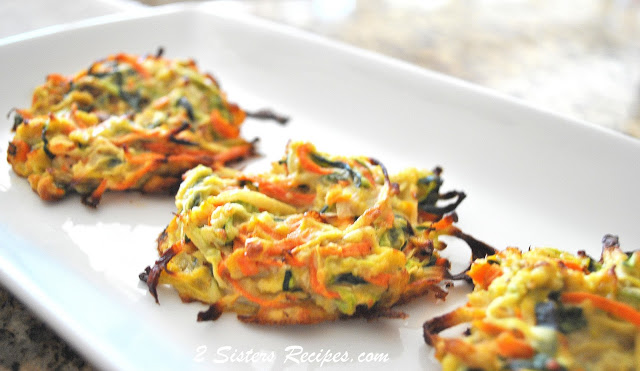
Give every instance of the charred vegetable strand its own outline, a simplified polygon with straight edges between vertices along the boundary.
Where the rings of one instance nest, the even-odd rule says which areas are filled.
[[[246,112],[248,117],[259,119],[268,120],[273,120],[282,125],[286,124],[289,120],[289,117],[284,116],[280,114],[274,112],[268,109],[263,109],[251,112],[250,110]]]

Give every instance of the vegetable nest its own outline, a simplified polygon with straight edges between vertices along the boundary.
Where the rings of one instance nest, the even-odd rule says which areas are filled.
[[[241,321],[268,324],[306,324],[357,316],[374,317],[378,316],[397,317],[405,314],[389,310],[394,305],[432,290],[441,299],[447,295],[440,283],[453,277],[449,273],[450,262],[438,253],[447,245],[438,238],[442,235],[457,236],[471,245],[476,242],[453,225],[457,217],[452,212],[465,196],[462,192],[440,193],[441,169],[430,171],[407,169],[391,177],[379,162],[371,158],[334,156],[318,152],[312,144],[305,142],[290,142],[281,161],[273,163],[271,171],[261,174],[246,174],[228,169],[212,170],[202,165],[187,172],[176,197],[177,214],[158,239],[159,259],[140,275],[157,301],[157,284],[172,285],[184,301],[199,301],[211,305],[210,310],[199,313],[198,320],[215,319],[225,311],[235,312]],[[443,206],[437,204],[440,199],[448,199]]]
[[[9,145],[7,159],[17,174],[27,178],[32,188],[43,200],[57,200],[72,192],[82,194],[84,203],[95,207],[106,190],[138,190],[144,192],[175,192],[185,171],[200,163],[214,167],[252,155],[254,145],[239,137],[239,130],[246,113],[236,105],[227,101],[216,80],[209,74],[200,72],[193,60],[172,60],[162,57],[161,49],[157,55],[141,57],[129,54],[116,54],[95,62],[73,76],[48,75],[45,83],[34,90],[31,108],[15,110],[13,130],[16,134]]]
[[[469,295],[467,304],[449,313],[426,322],[424,328],[426,342],[434,346],[445,371],[458,370],[637,370],[640,365],[640,265],[640,251],[625,253],[620,249],[617,237],[606,235],[601,260],[594,260],[582,252],[575,255],[550,248],[537,248],[524,252],[513,247],[474,262],[468,274],[475,285],[474,291]],[[470,329],[463,337],[446,338],[437,334],[441,331],[463,323],[470,323]]]

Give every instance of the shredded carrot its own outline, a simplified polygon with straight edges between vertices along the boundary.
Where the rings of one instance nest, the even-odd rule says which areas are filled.
[[[49,144],[48,149],[49,147],[49,151],[55,155],[62,155],[76,148],[76,146],[75,142],[66,142],[68,143],[62,142],[57,142],[59,143]]]
[[[72,79],[73,82],[76,82],[83,77],[87,76],[88,72],[88,69],[84,69],[76,74]]]
[[[182,155],[182,154],[194,157],[198,157],[210,159],[214,158],[217,154],[213,152],[207,150],[184,148],[177,149],[177,145],[173,145],[175,146],[169,148],[167,153],[176,153],[176,155]]]
[[[316,197],[316,193],[305,193],[292,190],[292,186],[283,182],[279,183],[264,181],[258,181],[258,185],[260,192],[268,196],[295,206],[306,206],[312,204]]]
[[[229,162],[247,157],[251,155],[253,150],[253,145],[250,144],[246,145],[239,145],[228,149],[223,152],[219,153],[215,155],[215,161],[219,163],[224,164]]]
[[[179,154],[167,156],[167,163],[188,162],[199,164],[205,164],[209,165],[214,163],[212,156],[193,155],[184,153],[185,154]]]
[[[295,267],[301,267],[306,265],[304,262],[299,260],[294,256],[290,254],[285,254],[285,262],[289,265]]]
[[[49,74],[47,77],[47,81],[50,81],[55,84],[65,84],[69,82],[69,79],[66,77],[60,74]]]
[[[197,64],[195,60],[193,59],[189,59],[185,62],[187,62],[186,66],[190,68],[190,69],[197,70]]]
[[[328,298],[336,299],[341,297],[337,292],[331,291],[327,289],[325,285],[322,281],[318,279],[318,273],[316,264],[315,259],[317,254],[313,253],[310,259],[309,268],[310,283],[313,290],[319,294]]]
[[[294,234],[288,235],[284,238],[274,241],[273,245],[266,251],[270,255],[280,255],[284,252],[291,252],[294,248],[303,244],[308,241],[308,235],[299,235],[295,232]]]
[[[472,327],[476,328],[481,331],[491,336],[495,336],[503,332],[508,330],[508,329],[499,325],[489,322],[485,320],[473,320]]]
[[[246,112],[239,107],[238,105],[231,103],[229,103],[228,107],[230,112],[232,116],[232,120],[233,124],[238,125],[244,121],[246,117]]]
[[[110,189],[119,191],[126,190],[132,187],[143,177],[148,173],[152,171],[153,169],[159,165],[159,163],[155,161],[149,161],[143,166],[128,177],[124,180],[118,183],[116,183],[109,187]]]
[[[371,250],[371,241],[363,241],[363,242],[344,244],[346,245],[328,245],[319,247],[319,252],[323,255],[337,255],[342,257],[346,257],[363,256],[368,254]]]
[[[380,273],[380,274],[370,277],[366,278],[366,281],[374,285],[383,287],[387,287],[392,276],[390,273]]]
[[[225,267],[224,262],[221,262],[218,266],[218,274],[226,280],[231,283],[235,290],[248,300],[266,308],[284,308],[292,305],[287,302],[281,301],[286,298],[286,297],[281,294],[274,299],[266,299],[260,298],[250,293],[237,281],[231,278],[228,272],[224,269]]]
[[[308,214],[304,213],[306,214],[297,214],[289,217],[285,220],[285,224],[289,227],[290,230],[295,230],[300,228],[303,222],[308,216]]]
[[[514,313],[516,317],[521,319],[523,318],[522,313],[522,309],[520,307],[516,307],[515,309],[514,307]]]
[[[502,333],[496,338],[496,343],[498,347],[498,353],[505,358],[514,358],[527,359],[533,357],[535,353],[535,350],[526,340],[517,338],[510,330]]]
[[[162,96],[154,101],[152,105],[154,109],[161,109],[167,107],[170,102],[169,96]]]
[[[384,218],[384,223],[380,225],[382,226],[380,227],[387,228],[391,228],[393,225],[395,219],[395,215],[392,209],[390,208],[385,208],[386,215],[385,213]]]
[[[561,294],[561,299],[563,303],[578,304],[588,299],[597,308],[607,312],[612,315],[627,321],[640,328],[640,313],[633,307],[627,304],[610,299],[594,294],[586,292],[569,292]]]
[[[353,243],[347,244],[343,247],[341,256],[345,257],[356,256],[362,256],[366,255],[370,253],[372,248],[371,241],[362,241],[364,242]]]
[[[274,243],[274,246],[278,248],[283,251],[295,252],[296,248],[308,241],[313,233],[313,230],[309,228],[303,229],[297,229],[287,235],[287,237],[281,240]]]
[[[133,142],[134,142],[143,138],[139,133],[127,133],[127,134],[114,138],[111,139],[111,141],[114,145],[119,146]]]
[[[251,276],[255,275],[259,273],[259,268],[257,263],[255,260],[248,257],[243,253],[236,258],[237,263],[244,276]]]
[[[107,179],[103,179],[97,188],[92,192],[90,197],[95,200],[100,200],[100,199],[106,190],[107,189],[108,181]]]
[[[11,142],[15,147],[15,152],[14,157],[17,162],[24,162],[27,160],[27,156],[30,150],[30,147],[28,143],[22,140],[13,138],[15,139]]]
[[[247,235],[249,237],[261,237],[266,236],[270,237],[275,240],[279,240],[284,237],[282,233],[276,231],[270,226],[262,221],[256,220],[253,226],[249,224],[244,224],[240,227],[239,234],[243,235]],[[278,249],[278,254],[282,249]]]
[[[503,273],[499,265],[486,263],[480,264],[473,264],[471,268],[467,274],[473,280],[474,284],[479,286],[485,289],[487,289],[494,279],[502,275]]]
[[[454,221],[454,217],[451,213],[438,221],[432,224],[432,227],[436,230],[443,230],[453,225]]]
[[[580,264],[572,261],[564,260],[559,261],[565,266],[570,269],[579,271],[583,271],[584,269],[584,267]]]
[[[238,127],[229,122],[221,116],[219,110],[215,109],[210,113],[210,121],[215,131],[223,137],[226,138],[237,138],[240,132]]]
[[[229,278],[228,279],[236,291],[237,291],[243,296],[250,301],[258,304],[263,307],[268,308],[284,308],[293,305],[283,301],[286,297],[283,295],[279,295],[274,299],[266,299],[260,298],[250,293],[241,286],[239,282],[238,282]]]
[[[284,266],[284,264],[281,260],[277,259],[264,259],[260,261],[259,260],[258,265],[264,268],[267,268],[275,266],[276,267],[280,267]]]
[[[299,146],[296,150],[299,162],[303,169],[314,173],[326,175],[334,172],[331,168],[324,168],[315,163],[309,156],[311,150],[309,142],[304,144]]]
[[[375,184],[375,180],[372,173],[371,169],[365,166],[358,161],[353,161],[353,164],[358,168],[364,170],[364,171],[360,173],[373,185]]]
[[[17,109],[14,111],[21,115],[24,119],[31,119],[33,118],[33,114],[26,109]]]
[[[170,143],[158,141],[153,141],[155,142],[143,142],[143,147],[148,150],[159,153],[163,153],[167,154],[175,152],[171,149]],[[116,139],[121,139],[122,137],[118,138]]]
[[[163,139],[150,142],[147,141],[142,143],[144,148],[157,154],[169,154],[173,155],[166,160],[170,162],[189,161],[196,161],[210,164],[218,161],[219,154],[210,151],[197,149],[185,148],[173,143],[168,142],[162,138],[158,139]],[[235,149],[237,147],[231,147],[228,151]]]
[[[71,107],[71,116],[77,127],[81,128],[85,128],[88,126],[85,122],[77,113],[77,104],[74,102]]]
[[[125,151],[125,157],[128,162],[132,164],[144,164],[150,162],[160,161],[164,159],[163,155],[155,153],[148,153],[146,152],[137,154],[133,154],[129,151]]]
[[[123,53],[118,54],[114,55],[108,57],[109,60],[114,60],[120,63],[126,63],[130,65],[137,72],[144,78],[148,78],[152,75],[146,69],[140,62],[137,56],[132,55]]]

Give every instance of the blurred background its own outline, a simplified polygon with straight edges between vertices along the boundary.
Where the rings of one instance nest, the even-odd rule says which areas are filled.
[[[235,6],[243,11],[402,60],[436,71],[463,79],[527,101],[535,105],[560,114],[587,121],[640,137],[640,21],[638,0],[577,0],[573,1],[529,0],[333,0],[284,1],[240,1]],[[148,5],[166,4],[168,0],[141,0]]]
[[[525,101],[540,108],[640,138],[640,0],[632,0],[292,0],[224,0],[227,7],[401,60],[476,84]],[[91,369],[90,365],[33,316],[9,293],[0,286],[0,369]],[[11,37],[23,32],[87,18],[171,3],[167,0],[56,0],[1,0],[0,5],[0,37]]]

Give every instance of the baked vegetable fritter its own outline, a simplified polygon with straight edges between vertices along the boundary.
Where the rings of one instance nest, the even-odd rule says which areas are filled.
[[[199,319],[215,319],[224,311],[236,312],[241,321],[274,324],[312,323],[352,316],[397,316],[402,314],[389,310],[393,305],[432,291],[442,299],[447,293],[438,285],[450,277],[450,262],[438,253],[446,246],[438,237],[442,235],[458,236],[472,245],[478,243],[453,226],[456,216],[450,213],[464,198],[463,192],[440,193],[441,169],[430,171],[407,169],[390,178],[381,163],[370,158],[333,156],[318,152],[312,144],[304,142],[290,142],[284,159],[273,164],[271,171],[263,174],[245,174],[226,169],[217,172],[201,165],[187,172],[176,198],[177,213],[158,240],[159,260],[140,275],[157,301],[157,284],[168,284],[174,287],[184,301],[198,301],[212,305],[208,311],[200,313]],[[444,206],[436,204],[442,199],[450,200]]]
[[[509,248],[492,256],[475,261],[468,273],[476,287],[468,297],[468,303],[454,311],[426,322],[424,326],[426,343],[434,346],[445,371],[454,370],[637,370],[640,366],[640,251],[625,253],[620,249],[617,237],[607,235],[604,240],[602,256],[598,262],[582,252],[576,255],[549,248],[537,248],[524,252],[514,248]],[[470,329],[464,337],[446,338],[437,334],[443,330],[463,323],[470,323]]]
[[[16,109],[14,115],[14,139],[10,142],[7,158],[16,173],[27,178],[32,188],[43,200],[57,200],[72,192],[81,194],[86,205],[96,206],[105,190],[139,190],[143,192],[173,192],[178,188],[182,173],[200,163],[215,167],[252,155],[254,145],[239,137],[239,128],[245,117],[245,112],[235,104],[229,102],[212,75],[200,72],[193,60],[170,60],[159,55],[140,57],[128,54],[117,54],[98,61],[73,76],[49,75],[45,83],[35,89],[31,108]]]

